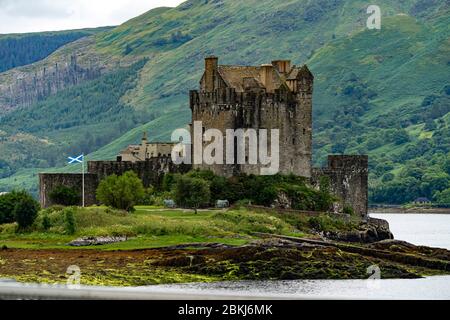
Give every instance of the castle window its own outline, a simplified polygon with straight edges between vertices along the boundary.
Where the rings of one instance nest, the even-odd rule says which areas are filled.
[[[297,144],[296,143],[296,139],[294,137],[292,141],[293,145]]]
[[[304,127],[303,131],[303,135],[306,135],[306,129]]]

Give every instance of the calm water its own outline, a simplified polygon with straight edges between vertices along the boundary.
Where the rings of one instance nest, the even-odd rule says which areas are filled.
[[[416,245],[422,245],[443,248],[450,250],[450,215],[446,214],[371,214],[371,217],[383,219],[389,221],[391,230],[396,238],[397,239],[406,241]]]
[[[277,298],[287,298],[334,299],[338,298],[347,299],[450,299],[450,275],[441,277],[432,277],[424,279],[402,280],[312,280],[290,281],[256,281],[228,282],[208,284],[195,284],[173,285],[153,287],[157,290],[167,290],[177,292],[182,292],[187,294],[191,292],[240,296],[257,296]],[[450,249],[450,215],[394,214],[372,214],[373,217],[388,220],[396,239],[404,240],[417,245],[423,245]]]

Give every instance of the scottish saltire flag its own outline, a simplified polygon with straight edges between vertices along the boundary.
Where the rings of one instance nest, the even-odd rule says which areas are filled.
[[[84,159],[84,155],[81,155],[77,157],[68,157],[69,164],[78,163],[83,163]]]

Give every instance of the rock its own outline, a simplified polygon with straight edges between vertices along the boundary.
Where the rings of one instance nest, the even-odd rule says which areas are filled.
[[[109,244],[127,241],[129,239],[125,236],[121,236],[123,237],[86,237],[74,240],[69,243],[70,246],[80,247],[83,246],[96,246]]]
[[[349,231],[335,232],[328,232],[324,234],[326,238],[337,241],[351,242],[370,243],[378,242],[380,241],[394,239],[393,235],[389,229],[389,225],[386,220],[376,219],[369,219],[368,221],[360,224],[356,230]]]

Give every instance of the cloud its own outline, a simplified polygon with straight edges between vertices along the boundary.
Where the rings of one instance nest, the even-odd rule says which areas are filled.
[[[9,16],[20,17],[39,17],[43,18],[56,17],[61,18],[70,16],[71,12],[69,6],[71,2],[70,0],[60,0],[56,1],[46,0],[33,1],[25,0],[0,0],[0,12],[1,12]]]
[[[57,0],[0,0],[0,33],[13,33],[47,31],[74,29],[92,27],[118,25],[147,11],[153,8],[163,6],[176,6],[184,0]]]

